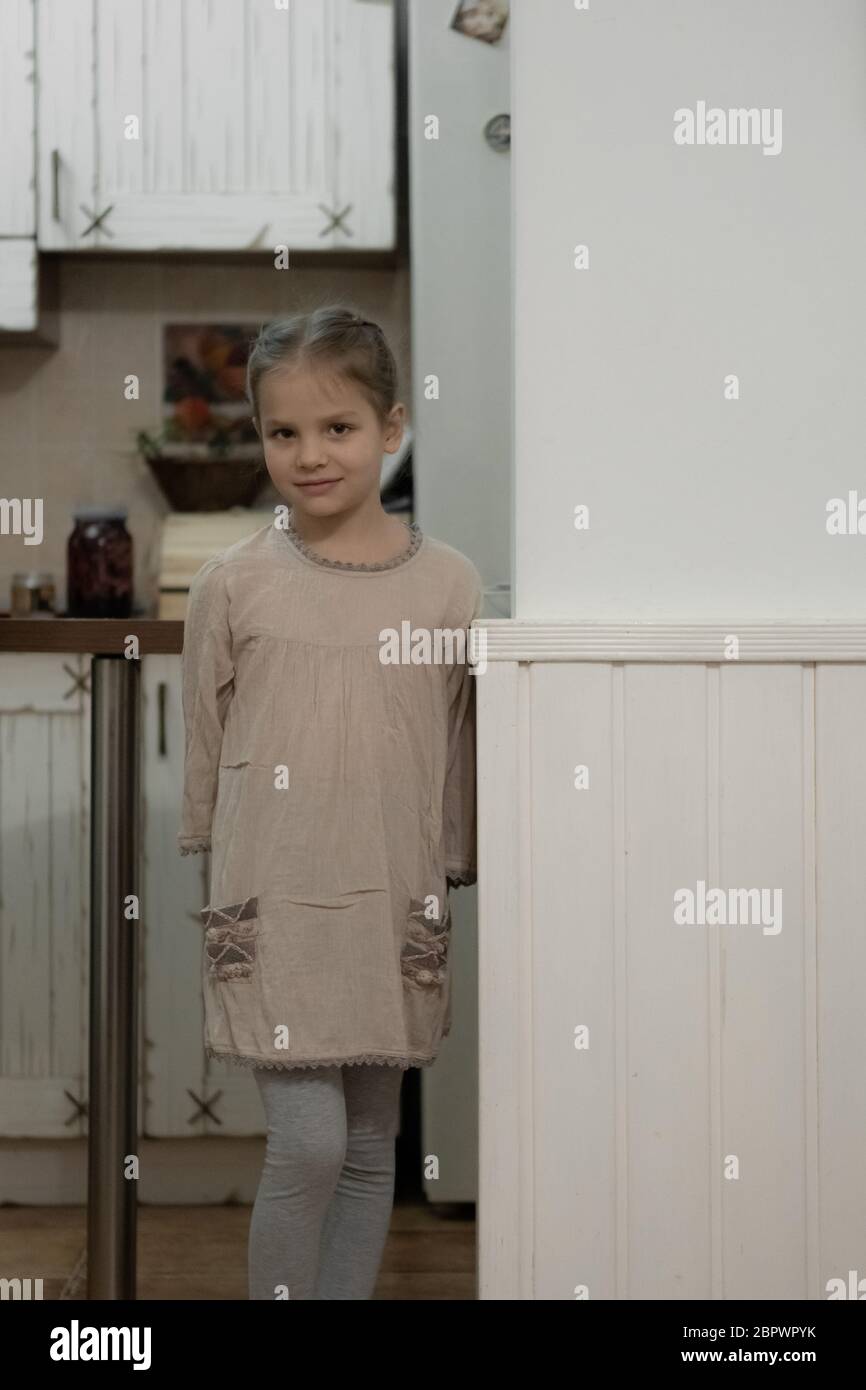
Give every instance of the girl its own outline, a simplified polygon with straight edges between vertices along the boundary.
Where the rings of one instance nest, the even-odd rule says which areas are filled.
[[[249,1234],[249,1286],[251,1299],[370,1299],[373,1293],[394,1199],[394,1149],[403,1069],[431,1065],[451,1024],[448,887],[476,882],[474,683],[465,648],[468,626],[482,611],[482,582],[476,568],[462,553],[385,513],[380,502],[380,461],[401,446],[404,407],[396,401],[396,364],[379,326],[337,306],[275,322],[262,329],[248,360],[247,392],[269,475],[285,503],[266,526],[205,562],[191,583],[183,646],[183,702],[186,736],[181,854],[211,850],[210,903],[203,909],[206,1053],[253,1066],[267,1116],[267,1151]]]

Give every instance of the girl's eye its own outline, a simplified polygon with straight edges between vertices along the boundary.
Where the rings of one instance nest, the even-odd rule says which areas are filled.
[[[352,427],[340,422],[336,422],[330,427],[333,429],[338,429],[343,431],[350,432]],[[290,429],[284,427],[273,431],[274,437],[294,433]],[[346,437],[342,434],[339,434],[339,438]]]

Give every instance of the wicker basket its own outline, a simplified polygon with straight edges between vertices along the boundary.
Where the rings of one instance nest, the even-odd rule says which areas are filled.
[[[183,512],[223,511],[235,506],[251,506],[270,477],[261,459],[219,459],[187,456],[171,457],[160,454],[147,454],[147,462],[163,493],[173,510]]]

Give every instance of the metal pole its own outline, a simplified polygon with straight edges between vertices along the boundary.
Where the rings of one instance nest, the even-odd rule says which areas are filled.
[[[130,1156],[137,1156],[139,918],[125,915],[127,898],[139,894],[139,799],[140,661],[119,656],[92,657],[89,1093],[88,1194],[88,1299],[136,1299],[136,1178],[124,1175]]]

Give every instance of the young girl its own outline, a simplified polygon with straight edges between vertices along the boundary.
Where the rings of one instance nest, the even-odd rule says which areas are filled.
[[[183,646],[183,700],[186,746],[180,853],[211,850],[210,902],[204,910],[205,1051],[254,1067],[267,1118],[267,1151],[248,1239],[251,1299],[370,1299],[373,1294],[394,1198],[394,1150],[403,1069],[431,1065],[451,1024],[448,887],[476,882],[474,678],[467,660],[468,626],[482,611],[482,583],[476,567],[460,552],[385,513],[380,502],[381,457],[401,446],[404,409],[397,401],[395,362],[380,327],[338,306],[277,321],[262,330],[248,360],[247,392],[269,475],[285,503],[266,526],[205,562],[191,583]]]

